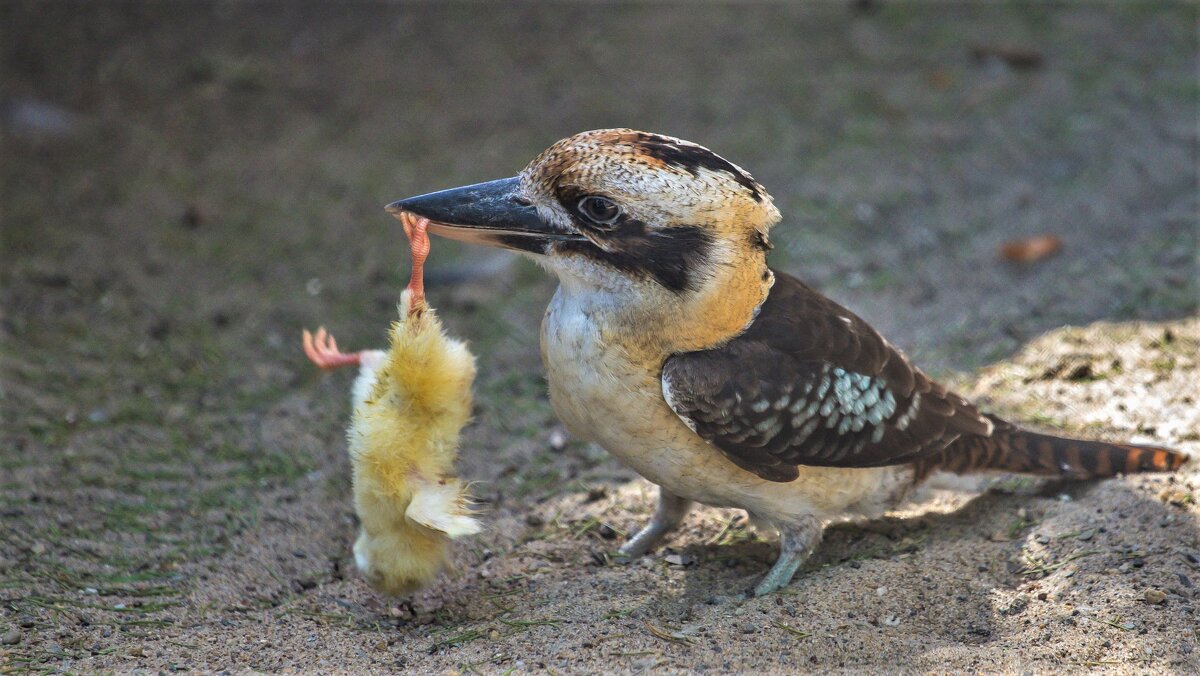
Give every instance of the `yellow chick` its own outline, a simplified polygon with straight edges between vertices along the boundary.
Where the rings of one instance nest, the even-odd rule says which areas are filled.
[[[333,338],[320,328],[315,337],[306,330],[303,335],[305,353],[322,370],[357,364],[360,371],[352,389],[353,415],[348,434],[356,512],[362,527],[354,548],[356,564],[375,591],[400,596],[429,585],[448,562],[450,539],[479,532],[481,527],[469,508],[470,500],[463,482],[455,476],[454,464],[461,430],[469,418],[472,404],[471,388],[475,374],[474,358],[463,342],[447,337],[433,310],[425,304],[422,269],[429,250],[427,220],[406,214],[402,218],[413,249],[413,276],[399,303],[400,319],[390,327],[390,349],[340,353]]]

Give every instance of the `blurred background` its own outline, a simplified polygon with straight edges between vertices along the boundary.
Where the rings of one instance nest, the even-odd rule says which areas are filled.
[[[324,324],[350,349],[380,345],[409,266],[402,230],[381,206],[400,197],[514,174],[539,151],[561,137],[592,128],[626,126],[698,141],[750,171],[772,193],[785,218],[774,233],[773,264],[814,284],[867,319],[930,371],[949,376],[1005,357],[1042,331],[1069,323],[1189,317],[1197,310],[1197,9],[1190,2],[1069,5],[863,2],[812,4],[479,4],[3,3],[0,7],[0,424],[0,508],[5,522],[0,567],[7,584],[52,598],[68,589],[157,584],[151,604],[197,593],[192,575],[228,554],[267,511],[298,497],[336,506],[322,535],[302,529],[287,537],[344,554],[350,534],[343,441],[349,375],[320,379],[299,351],[299,329]],[[555,283],[514,255],[434,241],[429,283],[432,302],[479,356],[478,411],[470,442],[487,453],[464,453],[467,476],[488,481],[484,497],[501,513],[513,499],[536,500],[591,482],[631,478],[601,453],[562,438],[544,395],[536,328]],[[1023,239],[1056,241],[1054,255],[1022,254]]]

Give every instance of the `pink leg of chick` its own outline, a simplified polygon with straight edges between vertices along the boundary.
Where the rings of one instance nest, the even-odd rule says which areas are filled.
[[[379,350],[366,350],[350,353],[341,353],[333,336],[327,333],[324,327],[320,327],[315,336],[307,330],[303,330],[303,345],[305,353],[312,363],[323,370],[333,370],[341,367],[353,365],[359,366],[359,373],[352,387],[351,394],[352,406],[356,408],[367,399],[376,379],[376,372],[386,359],[386,352]]]
[[[408,311],[410,315],[421,311],[426,307],[423,282],[423,266],[431,248],[427,232],[430,220],[406,212],[402,214],[401,221],[409,241],[412,258],[412,275],[407,289],[411,292],[411,299]],[[312,363],[323,370],[331,370],[352,365],[362,365],[364,356],[380,352],[376,350],[367,350],[350,353],[341,353],[333,336],[320,326],[315,336],[305,329],[302,335],[303,346],[305,353]]]
[[[423,265],[428,256],[431,246],[427,231],[430,221],[426,218],[406,212],[401,215],[401,220],[406,234],[410,242],[410,249],[412,257],[412,274],[410,282],[407,288],[411,293],[410,314],[419,312],[425,308],[425,299],[423,281]]]
[[[307,330],[303,330],[302,339],[305,353],[312,363],[323,370],[333,370],[345,366],[361,364],[361,352],[341,353],[332,335],[327,333],[325,327],[320,327],[315,336]]]

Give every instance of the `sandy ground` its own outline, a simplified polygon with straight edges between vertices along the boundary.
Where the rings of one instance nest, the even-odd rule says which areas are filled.
[[[775,553],[734,511],[702,510],[652,556],[623,567],[606,558],[652,509],[651,487],[584,442],[564,438],[546,402],[535,326],[554,286],[531,266],[504,255],[435,242],[430,296],[455,334],[469,339],[480,360],[476,413],[460,460],[486,507],[487,532],[457,549],[455,571],[404,607],[375,596],[354,573],[349,551],[354,532],[343,436],[351,374],[317,375],[298,351],[299,328],[325,323],[347,347],[379,345],[407,270],[402,234],[380,205],[411,193],[510,175],[552,140],[582,129],[628,124],[706,143],[756,174],[785,212],[772,259],[860,312],[928,368],[1012,419],[1086,436],[1165,443],[1200,454],[1200,323],[1197,316],[1197,12],[1193,4],[1043,8],[880,3],[864,12],[835,2],[802,10],[760,5],[665,7],[564,5],[355,7],[303,14],[285,7],[2,4],[0,22],[0,670],[435,671],[481,672],[907,670],[1186,672],[1200,671],[1200,473],[1148,476],[1072,485],[1007,478],[935,488],[884,520],[836,527],[790,589],[762,600],[744,597]],[[997,260],[1000,242],[1045,232],[1064,239],[1061,255],[1024,267]]]

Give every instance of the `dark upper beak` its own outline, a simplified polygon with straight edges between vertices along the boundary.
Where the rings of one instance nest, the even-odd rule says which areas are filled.
[[[429,232],[452,239],[545,254],[546,245],[552,240],[582,238],[579,235],[561,230],[540,218],[535,207],[518,194],[519,178],[513,177],[425,194],[400,200],[387,205],[386,210],[398,218],[405,211],[427,218],[431,221]]]

